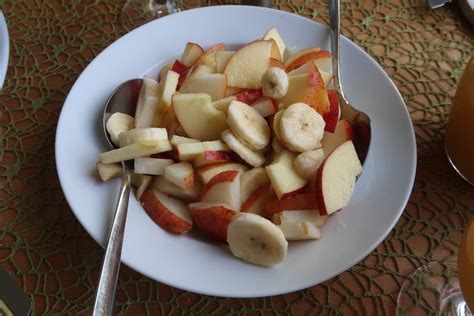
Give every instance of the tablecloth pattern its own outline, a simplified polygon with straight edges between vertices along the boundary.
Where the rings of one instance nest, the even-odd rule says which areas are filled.
[[[424,0],[350,1],[342,1],[342,29],[344,34],[363,48],[380,63],[398,87],[408,107],[416,132],[418,164],[414,188],[405,211],[394,229],[380,246],[362,261],[347,271],[319,285],[284,295],[251,299],[218,298],[183,291],[153,281],[122,265],[118,284],[116,313],[129,315],[156,314],[168,315],[211,314],[272,315],[292,313],[300,315],[394,315],[399,290],[404,279],[418,267],[433,260],[449,259],[456,255],[462,232],[470,214],[474,213],[474,190],[456,175],[444,155],[443,137],[452,98],[463,67],[474,52],[473,28],[463,18],[456,4],[449,4],[442,9],[430,10]],[[131,11],[124,17],[121,10],[125,1],[47,0],[4,1],[0,3],[8,24],[10,33],[10,58],[6,81],[0,97],[1,116],[0,181],[0,266],[11,273],[33,300],[33,315],[50,314],[90,314],[104,251],[88,235],[75,218],[62,193],[55,168],[54,155],[55,130],[62,104],[77,77],[91,60],[107,46],[129,30],[143,23],[144,17]],[[327,9],[325,1],[273,1],[274,8],[296,13],[327,25]],[[178,6],[185,9],[194,7],[229,3],[194,0],[177,2]],[[424,298],[413,295],[419,314],[434,312]]]

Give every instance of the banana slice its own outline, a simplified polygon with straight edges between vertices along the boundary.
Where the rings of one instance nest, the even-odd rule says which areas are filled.
[[[119,135],[123,132],[127,132],[134,127],[135,118],[125,113],[116,112],[111,115],[107,120],[106,124],[106,128],[112,140],[115,145],[119,146]]]
[[[321,148],[311,151],[304,152],[298,155],[295,159],[293,163],[295,168],[299,175],[307,179],[315,176],[318,169],[324,159],[324,152],[322,148]]]
[[[273,118],[273,122],[272,127],[273,127],[273,131],[277,139],[281,142],[283,141],[281,134],[281,126],[280,128],[281,117],[283,114],[285,110],[283,109],[274,114]]]
[[[236,153],[246,162],[254,167],[259,167],[265,163],[265,158],[263,154],[259,152],[254,151],[241,142],[230,130],[225,130],[221,136],[222,140]]]
[[[270,143],[270,129],[266,120],[254,109],[250,106],[240,101],[232,101],[228,107],[227,116],[227,123],[234,134],[245,143],[248,144],[251,149],[258,150],[265,148]]]
[[[325,122],[321,115],[305,103],[296,103],[289,106],[285,111],[281,118],[280,125],[281,136],[286,146],[291,150],[297,152],[303,152],[313,150],[321,146],[320,142],[324,134]]]
[[[289,85],[288,75],[286,73],[283,69],[276,67],[270,67],[265,73],[262,77],[262,89],[263,95],[272,98],[277,99],[281,99],[287,94]]]
[[[286,258],[288,245],[284,235],[278,227],[270,221],[258,215],[250,213],[241,213],[231,221],[228,227],[227,234],[227,241],[233,255],[243,260],[254,264],[266,266],[272,266],[281,262]]]

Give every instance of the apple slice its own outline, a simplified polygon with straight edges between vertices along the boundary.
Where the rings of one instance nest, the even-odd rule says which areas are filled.
[[[328,87],[331,82],[333,78],[333,76],[332,72],[328,72],[319,68],[317,65],[319,60],[322,59],[326,59],[324,58],[320,58],[318,59],[312,60],[293,70],[288,73],[288,77],[289,76],[304,74],[309,73],[312,69],[312,68],[313,63],[319,71],[326,87]]]
[[[226,94],[225,97],[232,96],[236,95],[242,91],[244,90],[240,88],[227,86]]]
[[[328,218],[328,215],[319,215],[319,210],[288,210],[286,211],[282,211],[274,214],[272,218],[273,222],[278,225],[288,223],[308,222],[316,226],[321,226],[325,224]]]
[[[268,201],[274,198],[275,194],[270,185],[267,184],[262,186],[256,190],[242,203],[241,208],[241,212],[246,212],[256,214],[261,216],[265,216],[265,206]]]
[[[316,176],[316,194],[318,206],[321,215],[328,215],[346,206],[349,202],[352,196],[355,184],[356,178],[363,170],[352,141],[346,141],[337,147],[325,160],[320,167]]]
[[[195,183],[194,172],[193,168],[191,164],[187,162],[182,162],[170,165],[165,168],[164,173],[165,178],[173,183],[178,186],[184,189],[191,189]]]
[[[313,63],[310,65],[311,69],[309,73],[299,75],[289,76],[289,86],[287,94],[279,102],[283,107],[287,107],[292,104],[300,102],[306,103],[317,111],[321,115],[329,111],[330,107],[327,91],[325,87],[324,82],[320,73]]]
[[[189,67],[177,60],[176,59],[171,68],[171,70],[172,70],[179,74],[181,80],[181,77],[185,77],[189,70]]]
[[[241,185],[240,192],[241,198],[241,202],[244,203],[250,196],[254,192],[259,188],[263,186],[268,185],[270,181],[267,174],[266,170],[262,167],[257,167],[259,168],[254,168],[242,173],[240,181]]]
[[[272,44],[270,41],[259,40],[250,43],[242,47],[233,54],[225,67],[224,72],[227,75],[228,85],[234,87],[254,89],[261,87],[261,78],[268,68]]]
[[[285,66],[287,67],[295,61],[301,57],[310,53],[319,52],[321,48],[317,47],[313,47],[311,48],[306,48],[299,51],[295,53],[288,57],[285,61]]]
[[[229,147],[223,142],[219,140],[214,141],[198,142],[192,143],[188,143],[178,144],[176,147],[179,157],[180,161],[186,161],[193,160],[200,154],[206,151],[230,151]]]
[[[239,211],[241,207],[240,194],[240,172],[236,170],[228,170],[215,175],[209,182],[205,183],[201,189],[197,201],[222,203],[228,206],[230,210]]]
[[[174,111],[179,122],[188,136],[200,140],[216,140],[221,138],[221,133],[226,129],[227,129],[226,114],[214,108],[211,103],[211,96],[203,93],[195,93],[191,94],[175,94],[172,99],[173,107]]]
[[[237,101],[239,101],[245,103],[249,105],[255,102],[261,98],[262,98],[263,94],[262,90],[260,89],[247,89],[240,92],[236,95]]]
[[[173,64],[174,63],[170,63],[165,65],[160,69],[159,76],[159,81],[163,80],[163,79],[166,75],[166,73],[170,70],[172,70]]]
[[[280,228],[284,235],[286,240],[290,241],[301,240],[319,239],[321,236],[319,228],[312,224],[307,222],[290,222],[276,226]]]
[[[222,163],[217,163],[197,168],[195,171],[199,177],[202,183],[206,184],[216,175],[225,171],[235,170],[243,173],[249,169],[243,165],[238,163],[228,162],[224,162]]]
[[[174,164],[174,161],[171,159],[167,159],[153,158],[144,157],[140,158],[134,158],[134,173],[137,174],[159,175],[163,175],[166,167]]]
[[[101,162],[97,162],[96,165],[97,170],[101,180],[104,182],[106,182],[114,178],[121,177],[123,173],[123,169],[121,165],[122,164],[117,163],[105,164]]]
[[[284,65],[281,61],[274,58],[270,58],[269,64],[269,68],[274,67],[281,68],[279,69],[285,70],[285,66]]]
[[[196,182],[193,188],[189,189],[184,189],[176,185],[168,180],[163,176],[155,176],[151,183],[151,187],[156,190],[170,196],[180,199],[184,201],[194,201],[197,199],[201,186]]]
[[[302,55],[299,57],[295,59],[290,63],[286,62],[285,64],[286,68],[286,71],[289,72],[295,69],[296,69],[310,61],[321,58],[331,58],[331,53],[328,51],[324,50],[320,50],[318,51],[312,51]]]
[[[196,202],[194,203],[188,204],[188,208],[193,218],[195,225],[203,232],[212,238],[219,241],[227,241],[227,229],[229,224],[237,213],[236,211],[230,209],[226,205],[219,203]]]
[[[298,174],[293,165],[293,162],[296,156],[295,154],[289,151],[285,150],[278,154],[276,158],[272,164],[266,167],[267,174],[270,179],[272,185],[279,199],[288,196],[297,192],[303,188],[306,184],[306,180]]]
[[[250,105],[263,117],[268,117],[276,113],[277,109],[277,106],[273,100],[274,99],[268,98],[263,98],[261,99],[256,101],[256,102]]]
[[[217,51],[215,55],[216,71],[218,73],[223,73],[223,72],[228,61],[234,53],[233,51]]]
[[[140,200],[143,194],[150,184],[152,180],[152,177],[148,175],[138,174],[133,173],[131,176],[131,185],[136,188],[136,197],[139,201]]]
[[[282,39],[282,38],[278,31],[275,27],[271,27],[266,33],[263,38],[263,40],[273,40],[278,50],[279,54],[279,60],[283,60],[284,54],[286,49],[286,45]]]
[[[215,56],[218,51],[225,51],[226,49],[225,45],[222,42],[211,47],[196,61],[196,65],[202,65],[202,64],[210,66],[214,71],[215,73],[216,67],[216,60]]]
[[[189,42],[187,42],[184,50],[179,60],[182,64],[189,68],[190,67],[204,54],[204,49],[199,45],[195,43]]]
[[[192,68],[187,78],[184,82],[186,82],[187,79],[197,77],[204,75],[211,74],[215,74],[215,70],[211,67],[207,65],[197,65],[197,66]]]
[[[153,189],[147,189],[143,194],[141,198],[141,203],[146,212],[152,220],[162,228],[167,231],[174,234],[183,234],[188,232],[192,227],[192,218],[185,203],[179,200],[170,197]]]
[[[198,76],[189,76],[184,82],[179,91],[182,93],[205,93],[211,96],[212,100],[222,99],[225,95],[226,90],[227,86],[227,82],[226,75],[222,74],[211,73],[209,74],[202,74]]]
[[[314,210],[317,206],[316,197],[314,193],[301,193],[287,198],[281,199],[275,199],[266,203],[265,208],[267,217],[272,219],[273,214],[288,210]]]
[[[320,57],[313,60],[315,64],[320,71],[323,71],[332,75],[333,71],[332,70],[332,57],[330,56],[326,56],[328,57]]]
[[[225,97],[219,100],[214,101],[212,102],[212,106],[213,106],[217,109],[224,112],[227,112],[227,110],[231,102],[237,100],[237,97],[233,95],[230,96],[226,97]]]
[[[212,164],[218,163],[227,162],[231,160],[230,156],[227,152],[223,151],[204,151],[204,152],[200,154],[194,159],[193,163],[196,168],[209,165]]]
[[[339,119],[340,115],[340,109],[338,97],[337,92],[334,90],[328,90],[328,96],[330,104],[330,108],[328,112],[323,115],[323,118],[326,124],[325,127],[325,131],[330,133],[334,133],[336,129],[337,123]]]
[[[158,108],[159,100],[159,85],[157,81],[153,79],[148,77],[144,77],[142,85],[139,93],[135,115],[135,128],[142,128],[151,127],[152,125],[155,114]]]
[[[158,108],[158,112],[165,113],[171,105],[172,99],[172,95],[176,92],[180,75],[176,72],[170,69],[166,74],[162,82],[160,82],[160,91],[159,95],[160,99]]]
[[[336,127],[334,133],[325,132],[321,142],[324,152],[326,158],[333,150],[346,141],[353,140],[353,133],[351,125],[347,120],[342,119],[337,122]]]
[[[201,141],[194,139],[180,136],[176,135],[173,135],[170,141],[173,146],[176,146],[180,144],[191,143],[196,143]]]
[[[154,154],[168,151],[172,150],[171,143],[167,140],[157,140],[155,141],[148,141],[139,143],[135,143],[116,149],[100,154],[101,162],[104,163],[113,163],[137,158]]]

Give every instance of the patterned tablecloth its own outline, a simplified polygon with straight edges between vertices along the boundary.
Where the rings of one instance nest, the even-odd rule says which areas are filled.
[[[394,315],[399,290],[404,279],[419,266],[431,261],[454,257],[468,216],[474,213],[474,190],[456,175],[444,155],[443,137],[452,98],[463,67],[474,50],[474,29],[466,22],[455,4],[431,11],[425,1],[403,0],[363,1],[343,1],[343,33],[362,47],[379,62],[394,81],[408,106],[416,131],[418,155],[418,165],[414,189],[404,213],[394,229],[382,244],[365,259],[347,271],[319,285],[290,294],[254,299],[235,299],[204,296],[169,287],[149,279],[126,267],[121,268],[117,293],[117,312],[130,315],[151,314],[228,314],[269,315],[289,313],[315,315]],[[57,120],[63,103],[72,85],[86,65],[108,45],[142,21],[140,15],[125,23],[121,22],[121,7],[125,1],[12,0],[0,2],[10,30],[10,58],[6,81],[0,99],[1,114],[0,229],[0,266],[15,276],[16,280],[33,299],[33,314],[90,314],[104,251],[88,235],[78,222],[64,199],[59,183],[54,162],[54,143]],[[278,1],[274,1],[274,6],[327,24],[327,8],[324,1]],[[420,310],[429,313],[424,298],[413,295],[413,303],[420,305]],[[192,3],[185,1],[186,7],[217,4],[196,0]]]

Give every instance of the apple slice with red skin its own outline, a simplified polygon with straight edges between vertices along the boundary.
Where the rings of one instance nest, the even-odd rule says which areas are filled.
[[[168,180],[163,176],[155,176],[151,182],[151,188],[152,188],[167,195],[184,201],[191,202],[196,200],[200,190],[201,186],[199,182],[196,182],[192,188],[188,189],[184,189],[180,187]]]
[[[256,214],[261,216],[265,216],[265,204],[276,196],[270,185],[264,185],[254,191],[241,206],[241,212],[246,212]]]
[[[330,108],[328,112],[323,115],[323,118],[326,124],[325,127],[325,131],[330,133],[334,133],[338,121],[340,116],[340,109],[338,96],[336,91],[334,90],[328,90],[328,97],[330,105]]]
[[[165,178],[173,183],[178,186],[184,189],[192,189],[195,184],[195,180],[194,171],[192,165],[188,162],[181,162],[174,164],[170,165],[164,168],[164,174]]]
[[[261,78],[268,68],[271,55],[272,41],[256,40],[240,48],[230,57],[224,69],[224,74],[227,74],[228,86],[241,88],[256,89],[261,87]]]
[[[328,215],[346,206],[349,202],[352,196],[355,184],[356,178],[362,171],[362,166],[352,141],[346,141],[340,145],[324,160],[317,173],[316,178],[316,201],[321,215]]]
[[[152,189],[148,189],[141,195],[141,203],[144,209],[151,219],[162,228],[167,231],[174,234],[183,234],[188,232],[192,227],[192,218],[184,202],[177,199],[171,198],[162,193]]]
[[[236,211],[230,209],[223,204],[217,203],[198,202],[194,203],[188,204],[188,208],[193,218],[195,224],[203,233],[216,240],[225,242],[227,239],[227,229],[229,224],[237,213]]]
[[[231,160],[230,156],[227,152],[223,151],[204,151],[204,152],[200,154],[194,159],[193,163],[196,168],[209,165],[212,164],[218,163],[227,162]]]
[[[198,175],[201,181],[205,184],[209,182],[212,178],[223,171],[236,170],[240,172],[244,172],[248,170],[248,168],[241,164],[232,162],[224,162],[220,163],[217,163],[204,166],[195,169],[196,174]]]
[[[300,67],[301,66],[312,60],[320,58],[326,58],[331,57],[331,53],[328,51],[324,50],[320,50],[318,51],[314,51],[306,53],[292,61],[291,64],[286,63],[286,71],[289,72]]]
[[[281,68],[279,69],[285,70],[285,67],[283,63],[279,60],[274,58],[270,58],[269,64],[269,68],[274,67]]]
[[[180,75],[184,75],[189,71],[189,67],[188,67],[182,63],[178,60],[177,61],[176,59],[171,68],[172,71],[174,71]]]
[[[288,76],[289,82],[288,93],[279,101],[285,108],[294,103],[302,102],[307,104],[316,110],[319,114],[323,115],[330,110],[330,105],[327,92],[324,81],[319,71],[313,63],[308,66],[309,68],[308,73]]]
[[[205,65],[210,66],[215,72],[216,68],[216,60],[215,58],[216,52],[221,51],[226,51],[226,47],[224,43],[219,43],[215,45],[206,50],[204,54],[200,56],[200,57],[195,63],[195,65]]]
[[[199,45],[195,43],[189,42],[187,42],[184,50],[181,56],[180,57],[179,62],[188,68],[190,68],[204,53],[204,49]]]
[[[325,132],[323,138],[321,142],[325,157],[326,157],[336,148],[341,144],[348,140],[353,140],[354,138],[351,124],[345,119],[342,119],[337,122],[335,130],[333,133]]]
[[[229,170],[220,173],[216,175],[207,183],[202,187],[198,197],[198,201],[205,202],[209,202],[222,203],[226,205],[231,209],[236,211],[240,211],[241,206],[240,193],[240,178],[239,171],[235,170]]]
[[[237,101],[239,101],[245,103],[249,105],[253,103],[259,99],[263,96],[263,93],[261,89],[246,89],[241,92],[240,92],[236,95]]]
[[[283,211],[300,210],[311,210],[315,209],[317,205],[315,193],[301,193],[294,196],[284,199],[275,199],[270,201],[265,204],[266,217],[272,218],[273,214],[278,213]]]

